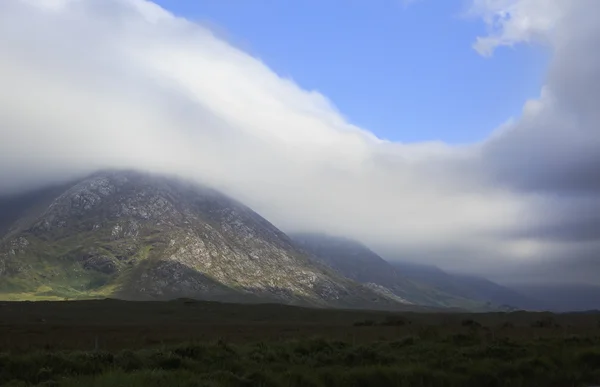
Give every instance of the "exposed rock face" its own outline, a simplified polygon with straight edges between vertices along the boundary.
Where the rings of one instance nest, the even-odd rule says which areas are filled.
[[[131,298],[169,298],[186,296],[210,299],[256,297],[292,303],[352,307],[396,308],[397,302],[337,274],[309,259],[285,234],[247,207],[211,189],[190,184],[171,178],[135,172],[110,171],[98,173],[66,187],[51,197],[36,198],[29,206],[23,206],[23,215],[14,219],[0,237],[0,293],[17,293],[38,296],[83,297],[110,295]]]

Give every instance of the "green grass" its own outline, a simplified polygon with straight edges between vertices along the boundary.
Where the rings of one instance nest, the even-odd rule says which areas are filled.
[[[113,300],[68,302],[0,302],[0,386],[7,386],[258,386],[445,386],[518,386],[568,387],[600,384],[600,316],[594,314],[504,313],[470,314],[398,313],[300,308],[274,304],[242,305],[184,300],[169,302],[128,302]]]
[[[27,239],[30,244],[25,251],[10,259],[21,268],[18,273],[3,277],[0,283],[0,299],[15,301],[28,301],[102,298],[109,296],[118,291],[122,281],[119,277],[126,276],[131,267],[116,258],[114,254],[120,254],[128,247],[117,241],[113,241],[105,227],[101,230],[105,235],[99,242],[97,232],[79,232],[72,235],[61,236],[57,241],[48,241],[40,239],[32,235],[27,235]],[[84,269],[77,259],[78,254],[93,247],[105,256],[112,257],[120,272],[111,275]],[[145,237],[141,242],[131,259],[136,262],[148,259],[154,247]]]
[[[95,351],[83,352],[39,352],[22,355],[0,355],[0,385],[12,386],[27,385],[54,386],[267,386],[344,386],[449,386],[582,386],[600,382],[600,340],[577,338],[566,340],[557,338],[526,341],[507,340],[487,341],[477,336],[451,335],[443,338],[410,336],[396,340],[361,344],[315,338],[308,340],[280,342],[259,342],[251,344],[235,345],[221,341],[210,343],[190,343],[156,349],[128,350],[116,352]]]

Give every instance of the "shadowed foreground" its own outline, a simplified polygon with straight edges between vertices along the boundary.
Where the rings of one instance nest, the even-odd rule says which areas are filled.
[[[107,300],[103,301],[52,303],[0,303],[0,385],[17,386],[37,385],[50,386],[408,386],[582,386],[600,383],[600,316],[596,314],[554,315],[543,313],[480,314],[394,314],[375,312],[303,309],[278,305],[234,305],[180,300],[162,303],[137,303]]]

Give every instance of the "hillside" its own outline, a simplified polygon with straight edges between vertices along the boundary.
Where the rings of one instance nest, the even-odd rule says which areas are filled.
[[[284,233],[246,206],[210,188],[190,184],[173,178],[130,171],[105,171],[69,184],[0,200],[0,299],[42,299],[89,298],[110,296],[127,299],[165,299],[188,297],[212,300],[259,302],[267,300],[299,305],[396,309],[403,305],[333,272],[309,259]]]
[[[435,266],[405,262],[396,261],[392,261],[391,264],[411,280],[425,284],[442,292],[503,307],[524,309],[529,310],[544,310],[549,308],[547,304],[534,298],[481,277],[466,275],[448,273]]]
[[[396,296],[401,300],[414,304],[442,307],[464,308],[478,310],[490,308],[483,301],[471,298],[467,295],[460,292],[451,292],[436,288],[431,284],[409,275],[393,265],[362,244],[353,240],[319,234],[290,234],[297,245],[306,251],[317,261],[330,267],[343,275],[366,285],[383,294]]]

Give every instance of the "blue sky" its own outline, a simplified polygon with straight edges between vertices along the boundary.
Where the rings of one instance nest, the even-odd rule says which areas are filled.
[[[252,55],[259,58],[278,74],[292,79],[304,89],[318,91],[327,96],[349,121],[386,139],[405,142],[439,140],[451,143],[467,143],[484,139],[491,131],[510,117],[518,115],[525,99],[539,95],[546,58],[542,50],[524,46],[499,49],[492,58],[482,58],[470,47],[476,37],[486,32],[482,22],[461,17],[466,3],[458,0],[420,0],[405,8],[400,0],[295,0],[209,0],[196,2],[187,0],[157,0],[158,4],[178,15],[206,24],[220,36]]]

